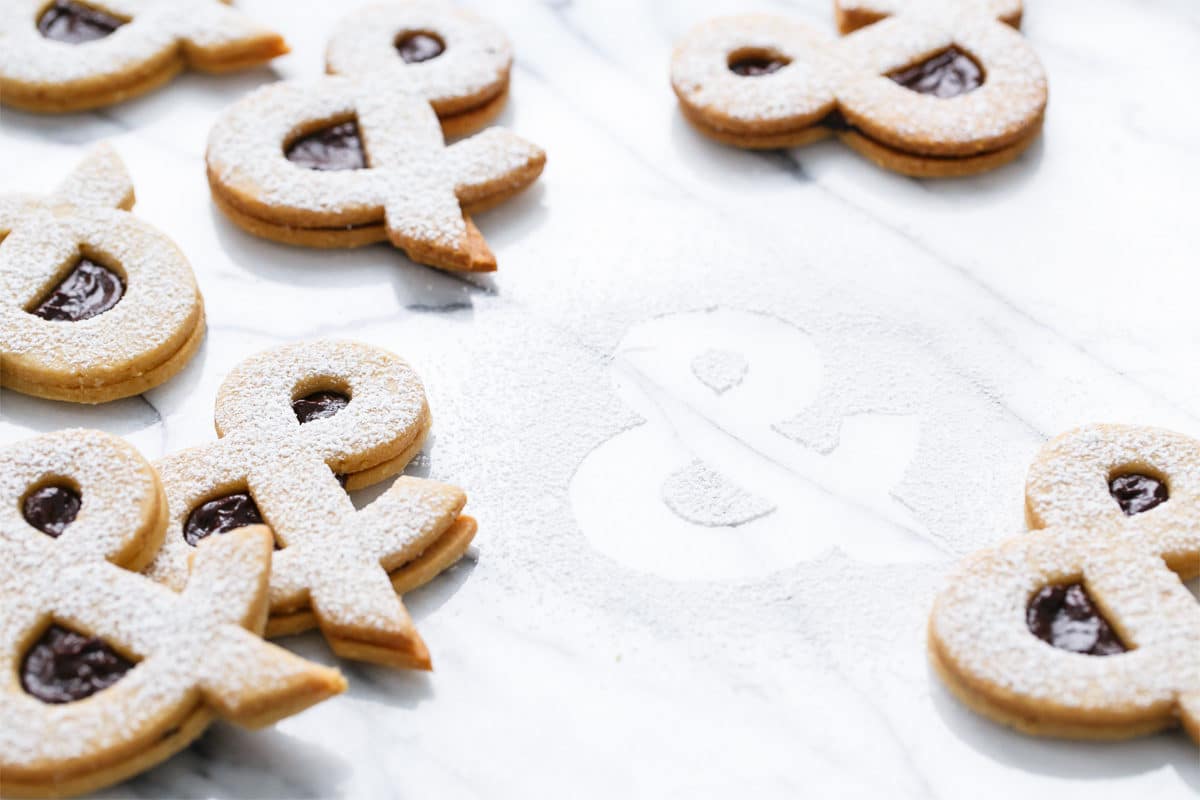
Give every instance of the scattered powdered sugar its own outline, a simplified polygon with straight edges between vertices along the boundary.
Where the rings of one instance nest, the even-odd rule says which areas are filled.
[[[708,527],[731,527],[741,525],[772,513],[776,508],[770,501],[752,494],[697,459],[668,477],[662,485],[662,501],[676,514],[687,521]]]
[[[409,1],[367,6],[346,16],[335,29],[329,41],[326,58],[330,74],[387,76],[387,80],[427,99],[442,114],[499,94],[507,83],[512,60],[512,49],[503,31],[491,22],[441,2]],[[397,52],[396,42],[403,34],[415,32],[434,34],[446,48],[433,60],[406,64]]]
[[[340,690],[345,684],[334,670],[311,664],[265,642],[246,628],[262,624],[253,616],[271,556],[269,537],[261,528],[202,545],[182,597],[126,568],[158,544],[159,485],[149,464],[127,443],[98,431],[66,430],[13,444],[0,454],[0,666],[9,677],[18,675],[28,642],[51,620],[103,640],[138,663],[114,685],[82,701],[49,705],[24,692],[16,679],[6,680],[0,696],[0,769],[11,784],[53,787],[65,777],[88,773],[90,764],[110,764],[128,759],[194,714],[216,713],[233,720],[258,723],[299,710]],[[25,522],[20,512],[21,498],[38,483],[64,478],[79,486],[82,503],[77,519],[57,538],[48,537]]]
[[[113,381],[113,375],[128,377],[130,362],[144,360],[143,373],[173,356],[200,320],[201,300],[190,265],[171,240],[121,208],[133,205],[133,188],[116,152],[102,144],[49,197],[7,196],[0,198],[0,329],[0,356],[45,375],[56,385],[98,386]],[[89,319],[73,322],[47,320],[25,311],[44,297],[74,263],[81,251],[120,274],[126,290],[114,308]]]
[[[297,611],[311,604],[327,637],[365,630],[368,636],[420,641],[386,573],[415,558],[456,520],[467,498],[461,490],[444,484],[404,476],[366,508],[357,511],[335,475],[366,470],[415,451],[429,428],[429,412],[420,380],[406,363],[386,350],[352,342],[323,341],[282,346],[253,356],[236,367],[221,386],[215,406],[219,441],[175,453],[157,462],[170,510],[166,541],[146,573],[177,590],[184,586],[191,549],[182,534],[189,513],[202,502],[237,491],[249,491],[282,548],[274,558],[270,583],[270,601],[273,612]],[[335,416],[299,424],[290,404],[299,395],[330,388],[347,393],[351,402]]]
[[[1035,125],[1045,107],[1048,92],[1045,74],[1037,55],[1018,32],[999,21],[996,11],[1008,9],[1005,4],[982,1],[963,5],[952,0],[924,0],[918,3],[886,4],[877,13],[896,15],[834,41],[801,22],[767,15],[747,15],[710,20],[689,32],[677,47],[672,63],[672,82],[683,103],[715,127],[737,133],[765,134],[792,131],[817,121],[836,107],[872,135],[897,146],[948,154],[973,154],[1011,141]],[[913,92],[889,79],[887,75],[953,44],[968,52],[981,64],[987,77],[981,88],[952,98],[940,98]],[[768,76],[743,77],[728,69],[729,59],[738,52],[767,52],[791,62]]]
[[[210,56],[221,49],[243,47],[265,39],[277,39],[276,34],[253,21],[221,0],[88,0],[87,5],[128,21],[106,37],[83,44],[70,44],[43,37],[37,27],[38,16],[47,8],[46,0],[11,0],[3,4],[0,19],[0,81],[67,89],[86,83],[126,80],[127,74],[154,68],[168,61],[183,43]]]
[[[1119,426],[1091,426],[1064,434],[1046,445],[1032,467],[1027,491],[1030,510],[1052,526],[1016,537],[966,559],[935,603],[930,629],[932,641],[950,672],[986,697],[1003,697],[1006,707],[1020,706],[1033,718],[1053,718],[1053,712],[1094,714],[1095,724],[1169,717],[1170,708],[1177,705],[1194,720],[1200,712],[1200,621],[1195,600],[1163,558],[1200,558],[1200,442],[1160,429]],[[1131,652],[1101,657],[1073,653],[1045,644],[1027,629],[1025,615],[1030,596],[1046,585],[1081,580]],[[1154,464],[1172,485],[1172,496],[1164,505],[1127,518],[1108,494],[1108,469],[1129,464]]]
[[[749,366],[744,356],[736,352],[724,350],[709,349],[695,357],[691,364],[692,371],[698,380],[719,395],[739,385],[745,376]]]

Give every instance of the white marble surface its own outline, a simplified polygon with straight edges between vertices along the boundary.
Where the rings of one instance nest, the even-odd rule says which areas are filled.
[[[50,188],[94,141],[112,140],[137,183],[137,213],[173,237],[191,260],[207,301],[210,327],[204,349],[182,375],[143,397],[88,409],[0,393],[0,442],[76,424],[125,435],[151,457],[212,438],[211,401],[222,376],[246,355],[281,341],[339,335],[386,345],[407,357],[424,377],[435,417],[434,440],[414,470],[466,486],[481,526],[476,557],[407,599],[436,660],[432,675],[404,674],[343,662],[349,693],[257,734],[218,724],[183,755],[104,796],[209,798],[456,797],[1188,798],[1200,791],[1198,754],[1180,733],[1109,745],[1040,741],[1009,732],[968,713],[941,688],[925,663],[923,628],[931,599],[957,557],[1022,530],[1022,476],[1044,438],[1088,420],[1160,424],[1200,436],[1200,225],[1195,224],[1200,168],[1200,7],[1192,0],[1029,0],[1024,24],[1050,75],[1051,99],[1044,137],[1015,165],[975,179],[924,183],[880,172],[834,141],[779,155],[741,153],[703,141],[681,121],[665,76],[672,41],[699,19],[752,5],[798,14],[833,31],[828,0],[769,3],[616,0],[468,3],[506,27],[518,53],[510,103],[500,123],[546,147],[549,167],[534,190],[477,220],[501,261],[494,277],[464,279],[416,266],[388,247],[330,254],[257,241],[227,223],[211,205],[203,171],[203,145],[215,113],[261,82],[320,73],[325,35],[348,4],[242,0],[243,8],[283,29],[295,51],[272,68],[224,78],[187,76],[149,97],[93,114],[48,119],[3,111],[0,138],[5,190]],[[333,662],[317,637],[285,642],[311,657]]]

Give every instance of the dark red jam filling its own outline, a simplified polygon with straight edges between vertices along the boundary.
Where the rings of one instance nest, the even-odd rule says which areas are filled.
[[[211,535],[225,533],[245,526],[264,523],[259,509],[248,492],[240,492],[213,499],[202,504],[193,510],[185,523],[183,535],[189,545],[195,546],[203,539]]]
[[[30,493],[24,500],[22,510],[25,520],[40,531],[56,539],[75,519],[81,506],[81,495],[72,488],[62,486],[47,486]]]
[[[97,9],[68,0],[56,0],[38,18],[37,27],[42,36],[49,39],[71,44],[80,44],[103,38],[109,35],[126,22],[125,21]]]
[[[441,55],[445,49],[444,43],[436,36],[422,32],[415,32],[402,35],[396,41],[396,48],[402,59],[407,63],[419,63],[433,59]]]
[[[324,419],[334,416],[348,405],[350,398],[344,394],[332,391],[318,391],[293,401],[292,408],[298,420],[302,424],[315,420]]]
[[[367,167],[361,139],[356,121],[352,120],[317,130],[292,142],[285,152],[285,157],[299,166],[318,171],[333,171],[363,169]]]
[[[114,684],[134,667],[134,663],[119,654],[100,638],[84,635],[56,624],[50,626],[26,653],[20,668],[21,683],[25,691],[46,703],[61,704],[83,699]]]
[[[82,321],[103,313],[116,306],[122,297],[125,289],[120,277],[113,271],[82,257],[77,264],[67,276],[30,312],[44,319],[54,321]]]
[[[1123,653],[1127,649],[1094,604],[1082,584],[1075,584],[1043,587],[1033,598],[1027,609],[1027,627],[1039,638],[1055,647],[1072,652],[1100,656]]]
[[[951,47],[913,65],[889,74],[891,80],[913,91],[941,98],[950,98],[970,92],[983,84],[984,74],[978,63],[967,54],[955,47]]]
[[[1110,479],[1109,492],[1127,516],[1131,516],[1148,511],[1168,500],[1169,496],[1167,485],[1155,478],[1141,473],[1127,473]]]

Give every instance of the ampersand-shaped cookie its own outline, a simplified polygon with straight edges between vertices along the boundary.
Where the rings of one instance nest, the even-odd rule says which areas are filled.
[[[799,147],[833,134],[880,166],[915,177],[961,176],[991,169],[1015,159],[1038,135],[1047,101],[1047,78],[1036,54],[1014,27],[1021,17],[1021,0],[834,0],[843,39],[833,40],[801,22],[775,16],[752,14],[711,20],[696,27],[677,45],[672,64],[672,83],[686,117],[701,132],[726,144],[748,148]]]
[[[1149,733],[1180,723],[1200,743],[1200,606],[1181,581],[1200,575],[1200,441],[1161,429],[1098,424],[1069,432],[1046,444],[1031,467],[1026,486],[1027,518],[1033,530],[968,558],[951,578],[934,605],[929,627],[930,658],[949,688],[970,708],[1027,733],[1075,738],[1125,738]]]
[[[498,111],[506,90],[511,55],[503,36],[492,25],[434,3],[405,3],[356,13],[340,27],[329,47],[329,69],[343,75],[271,84],[247,95],[217,120],[210,135],[207,155],[208,177],[215,202],[236,225],[260,237],[311,247],[352,247],[388,240],[415,261],[448,270],[490,271],[496,268],[495,258],[467,213],[496,205],[530,185],[540,174],[546,160],[543,150],[497,127],[447,146],[442,132],[462,133],[479,127]]]
[[[202,301],[189,263],[171,240],[127,211],[134,203],[133,187],[121,161],[109,146],[99,146],[50,197],[0,194],[0,385],[39,397],[85,403],[98,403],[138,394],[171,378],[191,359],[202,341],[205,327]]]
[[[252,67],[289,51],[282,38],[229,7],[226,0],[6,0],[0,7],[0,99],[7,105],[38,112],[67,112],[106,106],[145,93],[165,83],[186,67],[216,73]]]
[[[368,507],[357,511],[343,487],[358,488],[398,473],[420,449],[431,422],[421,382],[405,362],[385,350],[356,343],[327,341],[281,346],[245,360],[225,379],[215,403],[218,441],[169,456],[157,462],[170,508],[166,541],[147,573],[177,589],[183,587],[188,557],[200,540],[248,524],[266,522],[273,529],[278,548],[271,570],[269,636],[295,632],[318,625],[336,654],[401,667],[430,668],[429,654],[397,594],[431,578],[460,558],[476,531],[475,520],[460,514],[467,497],[454,486],[403,476]]]
[[[179,594],[136,572],[156,553],[166,525],[166,503],[155,471],[130,445],[97,431],[68,430],[27,440],[0,451],[0,673],[0,791],[5,795],[61,796],[81,793],[117,782],[161,762],[196,738],[215,715],[254,728],[297,712],[346,688],[338,672],[303,660],[259,638],[265,624],[267,581],[272,553],[270,532],[261,526],[198,547]]]

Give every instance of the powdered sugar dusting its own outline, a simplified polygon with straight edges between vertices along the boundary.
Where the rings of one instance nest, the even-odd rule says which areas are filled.
[[[741,383],[749,367],[748,363],[743,355],[732,351],[709,349],[695,357],[691,364],[692,371],[696,378],[718,395],[722,394]]]
[[[663,502],[676,514],[689,522],[708,527],[731,527],[741,525],[769,514],[775,510],[775,506],[769,501],[754,495],[729,480],[700,461],[695,460],[667,478],[662,487]]]
[[[69,429],[17,443],[0,454],[0,667],[15,677],[32,636],[51,620],[100,638],[137,661],[136,666],[112,686],[84,700],[58,705],[45,704],[23,691],[14,679],[0,693],[0,768],[9,784],[56,786],[58,781],[87,772],[90,766],[129,758],[192,714],[216,712],[235,720],[269,720],[272,707],[297,710],[341,689],[338,673],[309,663],[262,641],[245,628],[262,625],[253,613],[272,554],[265,530],[249,531],[201,547],[183,598],[125,568],[157,545],[158,484],[152,469],[131,446],[104,433]],[[55,540],[42,534],[21,518],[20,500],[30,488],[49,479],[65,478],[79,485],[83,503],[77,519]]]
[[[297,611],[311,604],[326,635],[364,629],[373,635],[417,636],[386,573],[415,558],[457,518],[467,498],[455,487],[405,476],[369,506],[357,512],[334,474],[364,471],[406,454],[422,440],[430,422],[421,381],[404,361],[385,350],[351,342],[322,341],[278,347],[247,359],[225,379],[215,404],[219,441],[172,455],[157,462],[168,500],[169,520],[165,543],[146,573],[175,589],[183,587],[191,548],[181,534],[188,515],[198,504],[234,491],[249,491],[283,549],[275,557],[269,586],[272,612]],[[336,415],[300,425],[290,405],[295,396],[336,386],[350,397],[350,403]]]

